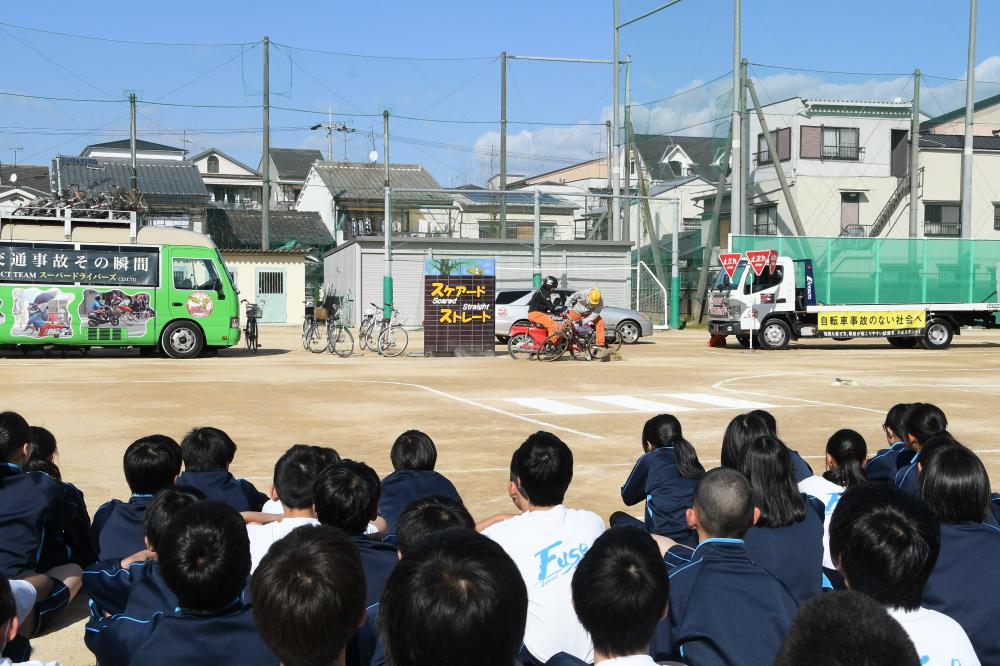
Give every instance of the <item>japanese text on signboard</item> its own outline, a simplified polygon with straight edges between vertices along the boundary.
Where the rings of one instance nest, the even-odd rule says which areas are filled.
[[[425,289],[424,293],[425,315],[425,327],[424,346],[427,352],[453,352],[459,349],[470,350],[492,351],[495,344],[495,261],[491,259],[449,258],[425,259]]]
[[[902,335],[917,334],[922,331],[926,323],[926,313],[920,310],[908,310],[904,311],[852,311],[821,313],[818,320],[819,328],[826,335],[833,337],[838,333],[851,332],[855,337],[876,336],[887,334]]]
[[[153,248],[138,248],[75,249],[42,245],[6,245],[0,246],[0,282],[13,283],[73,284],[147,286],[156,286],[158,282],[158,252]]]

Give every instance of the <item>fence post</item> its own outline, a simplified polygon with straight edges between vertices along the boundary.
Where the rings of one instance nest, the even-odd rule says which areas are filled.
[[[679,258],[680,206],[680,201],[676,199],[673,203],[673,227],[671,280],[669,314],[669,327],[675,330],[680,328],[680,291]]]

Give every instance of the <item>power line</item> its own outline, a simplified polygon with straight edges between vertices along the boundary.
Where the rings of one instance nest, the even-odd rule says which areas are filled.
[[[227,43],[174,42],[148,41],[130,40],[60,32],[4,22],[0,22],[0,25],[16,29],[62,37],[104,42],[143,46],[188,47],[208,47],[245,46],[255,42]]]
[[[788,66],[772,65],[750,62],[752,66],[769,69],[773,69],[811,73],[838,75],[879,77],[881,76],[904,77],[908,77],[912,76],[912,72],[901,73],[881,72],[860,72],[833,70],[815,69]],[[962,78],[948,77],[922,73],[923,77],[964,83],[966,79]],[[1000,85],[1000,82],[975,80],[976,83]]]
[[[722,74],[717,77],[696,86],[691,87],[669,96],[645,102],[631,102],[630,107],[651,105],[679,97],[708,86],[721,80],[729,78],[732,74],[732,70]]]
[[[403,56],[391,56],[333,51],[304,47],[298,47],[277,42],[272,40],[272,44],[282,47],[286,49],[332,56],[379,60],[402,61],[415,61],[444,62],[467,61],[478,61],[496,59],[496,55],[484,56],[447,57]]]

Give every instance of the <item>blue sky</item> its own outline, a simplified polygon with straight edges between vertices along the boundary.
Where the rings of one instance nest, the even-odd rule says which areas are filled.
[[[483,181],[495,169],[499,96],[499,52],[610,59],[610,0],[552,0],[452,3],[391,1],[360,3],[296,1],[282,5],[230,1],[146,3],[105,0],[95,12],[55,12],[45,3],[21,3],[7,9],[0,21],[43,29],[138,41],[214,43],[221,46],[153,46],[67,38],[0,25],[6,56],[0,90],[53,97],[120,100],[130,88],[140,93],[139,137],[179,146],[184,137],[192,153],[214,145],[255,166],[260,156],[259,109],[167,107],[161,103],[236,106],[260,103],[261,37],[267,33],[276,44],[271,51],[272,104],[306,111],[272,111],[272,146],[326,148],[325,134],[306,129],[324,120],[327,108],[359,131],[348,136],[347,153],[351,160],[365,160],[373,145],[368,131],[381,132],[381,110],[435,121],[393,119],[391,160],[423,163],[444,186]],[[744,0],[744,55],[754,63],[820,70],[902,73],[898,76],[840,75],[754,67],[752,73],[765,100],[793,96],[910,99],[909,74],[917,66],[929,75],[964,77],[968,3],[915,0],[842,0],[836,3]],[[537,174],[573,160],[593,158],[606,150],[601,123],[610,115],[611,75],[609,66],[512,62],[509,72],[510,170]],[[632,97],[637,103],[667,97],[725,74],[731,67],[731,0],[688,0],[621,31],[621,54],[633,56]],[[11,162],[16,147],[19,162],[47,164],[56,153],[77,154],[85,144],[127,136],[127,105],[0,97],[0,161]],[[636,131],[712,133],[729,84],[725,78],[660,103],[635,109]],[[1000,2],[980,2],[976,79],[1000,83]],[[923,109],[932,115],[963,103],[964,88],[960,82],[926,78]],[[408,58],[476,58],[467,60],[391,60],[325,55],[300,48]],[[642,14],[661,2],[621,0],[621,20]],[[1000,92],[1000,84],[982,84],[976,98]],[[338,135],[334,157],[342,160],[345,145]]]

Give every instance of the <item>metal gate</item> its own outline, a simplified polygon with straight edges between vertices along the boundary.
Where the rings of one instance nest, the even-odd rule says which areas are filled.
[[[261,323],[286,323],[287,311],[286,272],[282,270],[266,270],[256,269],[256,301],[262,308]]]
[[[666,288],[657,278],[654,273],[645,262],[640,261],[634,269],[636,273],[634,299],[636,310],[645,315],[654,323],[654,328],[664,329],[668,328],[668,293]]]

